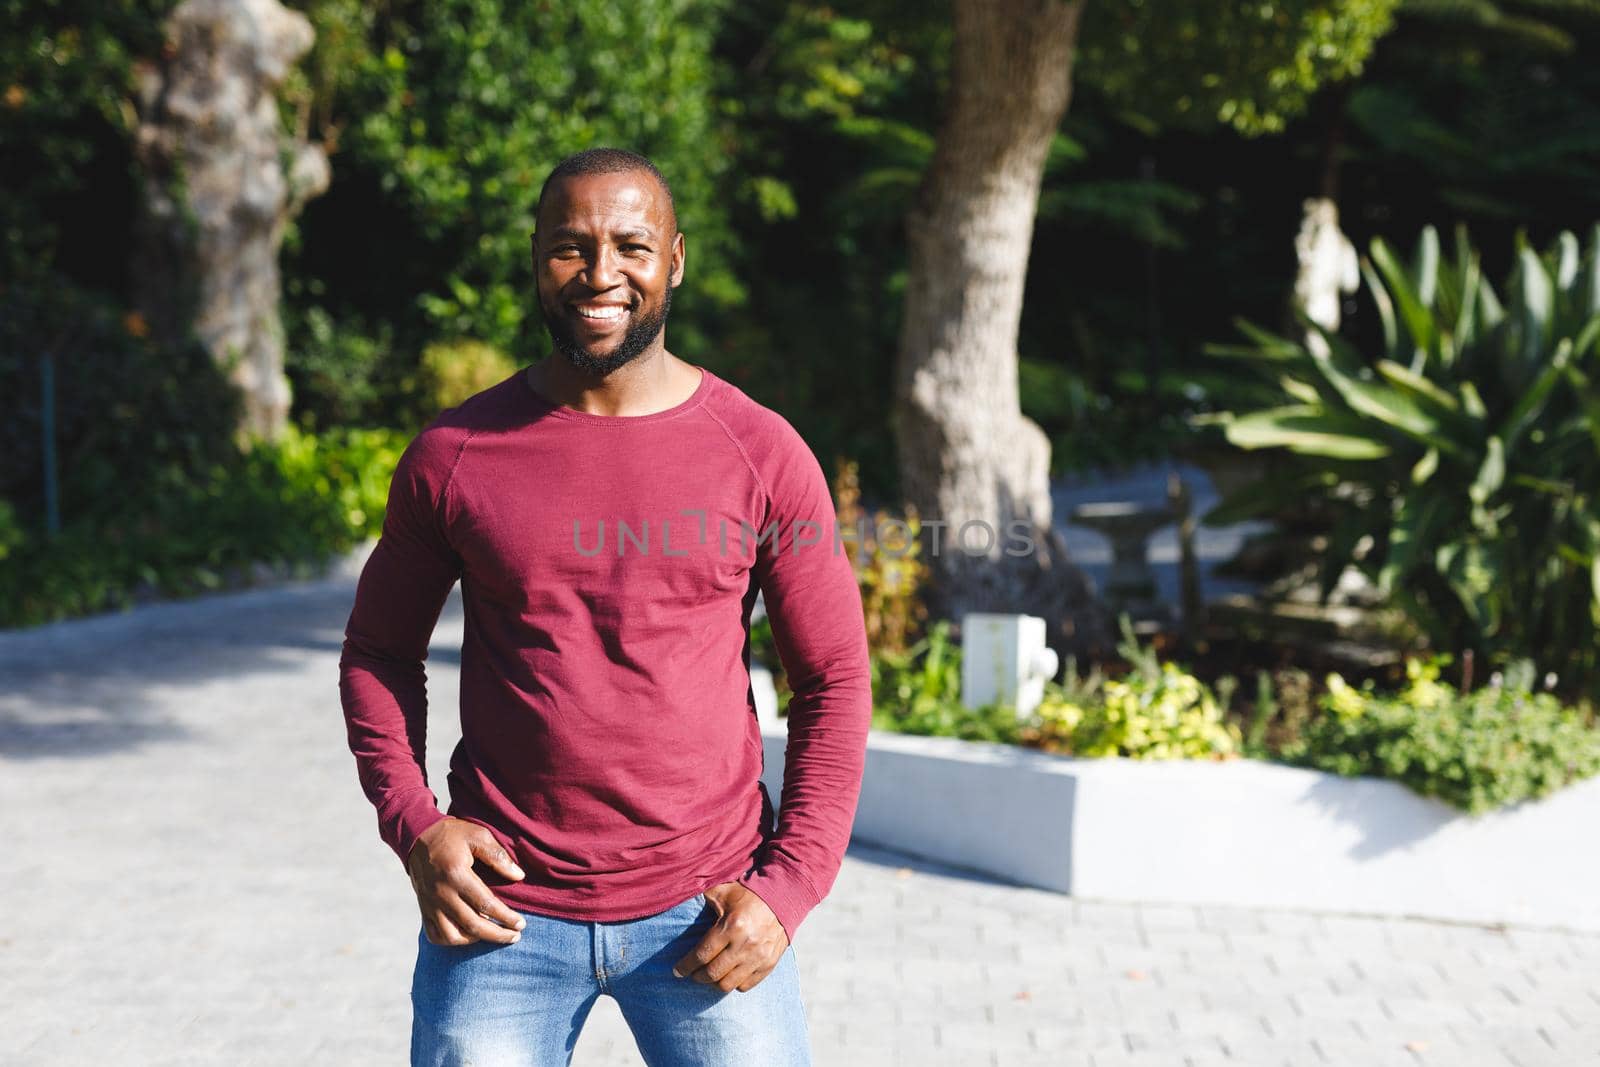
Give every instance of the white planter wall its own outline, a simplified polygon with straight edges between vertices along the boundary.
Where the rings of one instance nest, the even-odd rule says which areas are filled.
[[[1590,779],[1540,801],[1473,818],[1388,780],[1353,779],[1255,761],[1147,761],[1065,758],[1005,745],[903,735],[873,730],[853,838],[1026,884],[1092,898],[1237,905],[1533,924],[1600,930],[1600,779]],[[770,695],[770,675],[753,672],[763,723],[767,789],[779,802],[786,731]]]

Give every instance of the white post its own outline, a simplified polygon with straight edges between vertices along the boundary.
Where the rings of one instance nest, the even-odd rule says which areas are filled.
[[[1010,614],[968,613],[962,619],[962,702],[972,708],[998,702],[1008,702],[1014,706],[1019,717],[1028,715],[1042,701],[1045,683],[1053,678],[1059,666],[1058,655],[1046,645],[1046,621],[1040,617]]]

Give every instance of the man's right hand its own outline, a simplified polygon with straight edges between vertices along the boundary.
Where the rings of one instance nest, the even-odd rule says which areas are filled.
[[[486,940],[507,944],[518,942],[525,920],[498,898],[472,868],[475,857],[509,879],[520,882],[527,876],[486,828],[468,820],[446,817],[422,832],[409,854],[407,868],[418,900],[426,936],[434,945],[460,946]]]

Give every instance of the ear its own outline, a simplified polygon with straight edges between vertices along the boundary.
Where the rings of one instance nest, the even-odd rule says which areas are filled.
[[[673,240],[672,263],[670,278],[670,284],[674,289],[681,284],[683,277],[686,251],[684,236],[681,231],[676,233]]]

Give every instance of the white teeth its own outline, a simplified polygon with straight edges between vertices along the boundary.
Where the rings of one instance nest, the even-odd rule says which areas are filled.
[[[576,309],[581,316],[590,319],[605,320],[619,318],[624,312],[626,308],[615,306],[588,308],[576,305]]]

